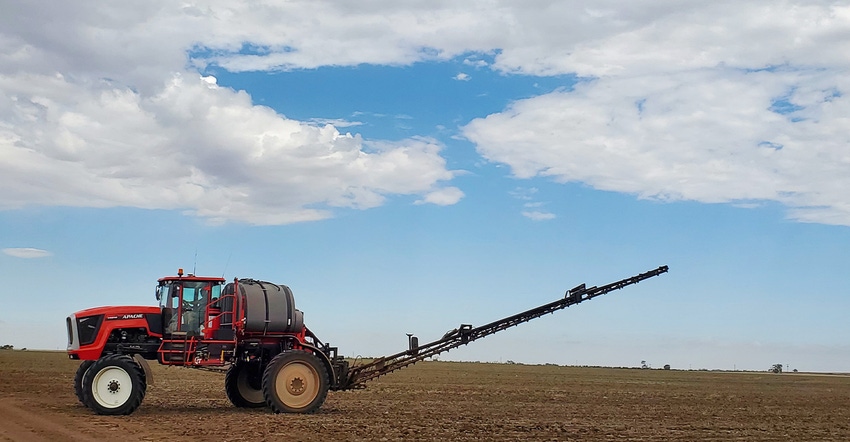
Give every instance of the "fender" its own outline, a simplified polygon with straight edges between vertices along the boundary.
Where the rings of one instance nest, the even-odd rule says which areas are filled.
[[[329,375],[330,381],[330,385],[336,385],[338,380],[332,364],[330,360],[327,355],[318,348],[312,345],[308,344],[302,342],[301,345],[306,348],[312,350],[315,355],[319,356],[320,360],[322,360]]]
[[[292,341],[303,348],[308,349],[322,361],[329,376],[330,385],[336,385],[338,380],[335,372],[333,369],[333,365],[327,355],[317,347],[300,340],[294,336],[285,336],[284,338]]]
[[[136,362],[143,370],[145,375],[146,381],[147,386],[150,386],[154,384],[154,379],[152,371],[147,361],[138,354],[134,354],[132,357]]]

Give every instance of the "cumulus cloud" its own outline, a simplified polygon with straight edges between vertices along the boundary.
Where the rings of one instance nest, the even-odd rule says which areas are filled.
[[[216,222],[237,221],[255,224],[281,224],[329,218],[334,208],[366,209],[383,204],[388,194],[420,195],[426,203],[448,204],[454,193],[443,184],[454,177],[441,155],[442,144],[432,139],[416,138],[392,141],[364,140],[356,134],[341,133],[338,128],[356,126],[356,122],[333,120],[302,122],[286,118],[267,107],[255,105],[246,93],[217,86],[216,78],[185,70],[187,54],[203,45],[228,50],[239,45],[263,19],[247,13],[214,33],[209,28],[230,11],[216,8],[178,8],[168,2],[150,3],[134,9],[91,4],[45,8],[21,6],[14,19],[4,15],[0,43],[0,182],[0,208],[7,209],[33,205],[55,205],[93,207],[131,206],[144,208],[181,210]],[[197,40],[199,35],[209,39],[202,43]]]
[[[423,199],[417,201],[416,204],[423,204],[427,203],[444,206],[453,205],[460,201],[465,195],[463,191],[455,187],[446,187],[430,193],[426,195]]]
[[[791,61],[809,65],[831,62],[843,63],[850,48],[846,29],[850,6],[829,1],[756,0],[743,3],[731,0],[713,2],[641,0],[625,3],[613,0],[539,1],[534,8],[508,1],[435,2],[413,3],[378,1],[354,5],[326,2],[257,4],[253,2],[208,2],[204,8],[164,6],[150,18],[157,23],[181,14],[191,30],[208,32],[209,37],[195,44],[207,50],[195,53],[193,62],[203,65],[214,63],[233,71],[304,68],[332,65],[399,64],[464,56],[470,65],[484,66],[488,63],[469,53],[493,55],[492,67],[507,72],[546,75],[576,73],[582,77],[657,72],[661,66],[663,70],[690,70],[724,65],[740,67],[781,65]],[[226,19],[229,26],[218,26],[218,20]],[[825,46],[831,51],[812,51]]]
[[[29,259],[40,258],[52,256],[52,253],[46,250],[35,248],[5,248],[1,251],[7,255],[18,258]]]
[[[453,178],[440,154],[440,144],[430,139],[409,139],[391,143],[363,141],[359,136],[341,133],[332,125],[318,126],[285,118],[266,107],[253,105],[247,94],[212,85],[209,81],[176,75],[153,97],[107,83],[84,89],[61,76],[30,77],[28,82],[0,78],[3,90],[9,93],[0,105],[13,124],[0,129],[0,153],[9,160],[0,165],[5,192],[1,203],[8,208],[28,204],[57,204],[97,207],[120,206],[180,209],[217,221],[234,220],[257,224],[280,224],[326,218],[333,207],[370,208],[382,204],[386,194],[426,194],[439,189],[439,182]]]
[[[777,201],[789,207],[789,217],[804,221],[850,225],[850,205],[846,204],[845,189],[850,188],[850,136],[842,128],[850,115],[850,101],[843,94],[850,89],[846,76],[833,76],[817,70],[787,68],[752,71],[728,68],[634,76],[607,77],[580,84],[572,91],[562,91],[517,102],[503,112],[472,121],[463,131],[482,155],[492,161],[509,165],[518,178],[550,177],[559,182],[582,182],[599,189],[637,194],[641,197],[665,200],[691,200],[710,203],[729,202]]]
[[[465,73],[459,73],[454,77],[452,77],[456,80],[461,81],[468,81],[472,78],[467,74]]]
[[[544,53],[533,49],[504,50],[496,64],[506,70],[545,74],[576,73],[585,76],[574,88],[518,101],[504,111],[474,120],[462,129],[484,158],[510,166],[516,178],[548,177],[560,182],[583,182],[593,187],[664,200],[691,200],[710,203],[727,202],[745,205],[760,201],[777,201],[788,207],[789,217],[803,221],[850,225],[850,207],[845,197],[850,181],[850,137],[844,128],[850,115],[850,84],[847,80],[850,56],[823,49],[836,45],[846,49],[850,27],[850,6],[829,3],[749,2],[732,14],[718,2],[707,4],[682,3],[639,13],[629,7],[595,11],[620,23],[619,29],[602,27],[583,41]]]

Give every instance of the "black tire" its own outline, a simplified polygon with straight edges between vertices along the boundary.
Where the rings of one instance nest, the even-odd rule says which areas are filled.
[[[101,415],[126,415],[131,413],[139,407],[146,393],[146,379],[143,369],[130,356],[122,355],[108,355],[99,359],[92,364],[84,374],[82,380],[83,400],[87,407]]]
[[[317,410],[325,401],[329,386],[328,373],[322,362],[314,354],[303,351],[285,351],[274,357],[264,371],[263,380],[263,393],[267,403],[275,413],[311,413]]]
[[[87,406],[83,396],[83,389],[82,385],[83,377],[86,372],[95,361],[93,360],[84,360],[77,369],[74,380],[74,384],[75,394],[82,405]]]
[[[243,408],[258,408],[267,406],[262,387],[263,368],[259,362],[237,362],[230,366],[225,375],[225,391],[228,398],[236,407]]]

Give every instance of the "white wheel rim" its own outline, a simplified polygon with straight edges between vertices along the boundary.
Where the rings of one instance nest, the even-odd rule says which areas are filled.
[[[98,404],[105,408],[115,408],[119,407],[127,402],[131,396],[133,387],[130,375],[123,369],[119,367],[109,367],[102,370],[95,375],[92,384],[92,391],[93,397]]]

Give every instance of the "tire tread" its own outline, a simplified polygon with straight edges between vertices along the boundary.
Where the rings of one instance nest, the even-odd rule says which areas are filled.
[[[248,364],[246,363],[233,363],[228,369],[225,375],[225,392],[227,397],[233,405],[239,408],[261,408],[267,405],[265,401],[258,403],[251,402],[244,398],[244,397],[239,390],[238,380],[241,370],[249,369]]]
[[[74,382],[74,387],[76,396],[81,404],[88,407],[84,398],[83,383],[83,377],[88,369],[94,364],[95,360],[83,360],[75,373]]]

